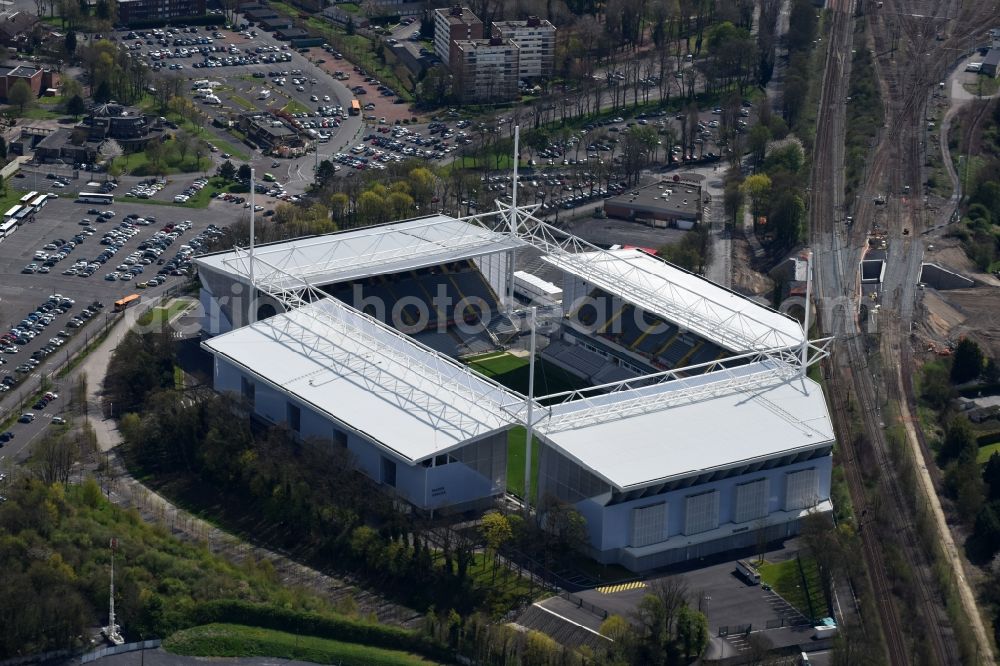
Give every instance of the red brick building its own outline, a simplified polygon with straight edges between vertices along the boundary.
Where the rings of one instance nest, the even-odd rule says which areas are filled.
[[[10,89],[20,80],[25,81],[36,97],[41,96],[47,88],[58,88],[60,81],[59,72],[31,65],[11,65],[0,67],[0,99],[6,100]]]

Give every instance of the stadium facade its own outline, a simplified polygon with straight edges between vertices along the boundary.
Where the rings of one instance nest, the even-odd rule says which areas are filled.
[[[529,210],[501,206],[499,212],[459,219],[441,215],[261,246],[251,254],[241,249],[198,258],[205,318],[203,347],[214,356],[216,389],[241,395],[257,417],[350,450],[360,470],[420,510],[487,508],[506,492],[508,431],[529,424],[540,446],[536,496],[569,502],[586,518],[593,558],[639,571],[794,535],[805,513],[829,510],[833,430],[822,388],[806,376],[805,367],[826,354],[822,346],[808,341],[796,320],[638,250],[603,251],[538,220]],[[545,333],[541,358],[577,376],[585,388],[531,399],[469,368],[463,357],[524,346],[524,290],[545,295],[537,306]],[[546,275],[529,279],[530,266]]]

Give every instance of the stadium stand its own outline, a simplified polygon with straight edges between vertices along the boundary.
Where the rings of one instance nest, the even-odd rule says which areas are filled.
[[[668,368],[672,368],[676,367],[688,353],[695,344],[695,339],[687,333],[677,336],[673,342],[657,357],[657,361]]]
[[[616,365],[607,364],[591,378],[595,385],[605,384],[622,381],[635,378],[640,376],[638,373],[631,369]]]
[[[402,273],[376,276],[337,284],[324,288],[327,293],[382,320],[411,334],[443,323],[450,327],[460,318],[469,323],[478,322],[484,316],[499,310],[498,298],[484,277],[472,261],[466,260]],[[475,305],[467,305],[463,312],[455,313],[455,307],[465,298],[480,300]],[[406,300],[398,309],[400,321],[393,321],[392,313],[397,303]],[[421,320],[421,309],[426,315],[426,321]],[[439,296],[443,296],[443,304],[436,301]],[[371,304],[383,303],[381,309]]]
[[[578,345],[569,344],[561,341],[555,341],[540,353],[543,358],[579,377],[590,380],[609,364],[605,358]]]

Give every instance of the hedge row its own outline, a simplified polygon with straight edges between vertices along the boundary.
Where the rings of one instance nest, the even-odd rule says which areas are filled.
[[[193,624],[226,623],[261,627],[281,631],[379,647],[408,651],[441,661],[453,661],[453,655],[446,646],[416,632],[397,627],[365,622],[342,617],[295,611],[263,604],[258,604],[235,600],[220,600],[198,604],[193,613]]]
[[[1000,432],[993,432],[982,435],[977,438],[977,444],[979,448],[987,446],[1000,442]]]

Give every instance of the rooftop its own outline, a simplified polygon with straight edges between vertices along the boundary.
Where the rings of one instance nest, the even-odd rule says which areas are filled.
[[[41,71],[41,68],[29,65],[14,65],[12,66],[0,67],[0,75],[7,76],[31,78],[39,72]]]
[[[301,284],[300,278],[314,285],[324,285],[376,275],[396,273],[508,250],[525,245],[522,241],[443,214],[407,221],[308,238],[303,238],[258,247],[255,251],[255,274],[259,279],[275,281],[279,284],[290,283]],[[246,276],[249,271],[245,252],[230,251],[200,257],[197,261],[199,265],[238,277]]]
[[[472,10],[467,7],[452,7],[448,8],[435,9],[437,16],[443,17],[450,24],[459,24],[480,23],[481,21]]]
[[[991,48],[987,54],[983,59],[983,64],[1000,65],[1000,48]]]
[[[672,213],[687,216],[691,219],[697,219],[701,205],[700,186],[691,183],[663,181],[637,190],[631,190],[625,193],[606,200],[605,205],[615,205],[626,206],[633,209],[638,213]]]
[[[523,28],[543,28],[555,30],[554,24],[545,19],[541,19],[537,17],[529,17],[529,19],[523,20],[517,20],[495,21],[492,23],[494,30],[511,30]]]
[[[501,407],[522,400],[518,396],[454,361],[329,297],[202,342],[205,348],[271,383],[275,387],[356,430],[406,460],[414,463],[504,428],[515,421]]]
[[[642,309],[680,326],[685,327],[701,337],[731,351],[738,352],[795,347],[802,344],[804,335],[800,324],[795,320],[699,276],[679,268],[637,249],[551,254],[542,257],[546,262]]]
[[[777,361],[765,360],[738,367],[634,389],[610,392],[552,406],[536,429],[561,452],[619,489],[625,491],[717,469],[734,467],[800,450],[814,449],[834,441],[834,432],[821,386]]]
[[[485,49],[497,51],[504,51],[511,50],[518,51],[520,47],[512,40],[495,37],[488,39],[458,40],[454,40],[454,44],[459,51],[466,52],[477,51],[481,49]]]

